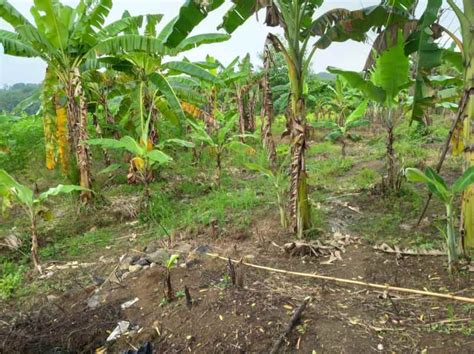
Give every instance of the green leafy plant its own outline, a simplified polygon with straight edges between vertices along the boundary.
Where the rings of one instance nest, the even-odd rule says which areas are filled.
[[[247,154],[252,154],[256,151],[252,147],[238,140],[241,136],[252,137],[254,135],[242,134],[232,134],[232,129],[236,126],[236,122],[239,116],[232,112],[224,116],[219,112],[216,113],[221,118],[220,120],[224,122],[223,126],[214,132],[207,132],[203,126],[195,122],[188,120],[189,123],[193,129],[191,136],[192,139],[203,143],[208,147],[215,157],[216,161],[216,171],[214,179],[217,186],[220,186],[220,181],[222,169],[222,158],[224,151],[229,150],[239,152],[243,152]]]
[[[364,78],[360,73],[332,68],[327,68],[331,73],[338,74],[345,78],[349,85],[359,90],[362,94],[375,103],[380,113],[380,117],[384,125],[387,132],[386,148],[387,170],[387,183],[389,190],[399,190],[400,185],[400,181],[397,177],[397,164],[394,146],[395,137],[394,130],[401,117],[401,113],[398,107],[401,100],[401,92],[412,84],[408,76],[409,68],[409,60],[404,51],[404,40],[400,31],[397,37],[397,42],[380,54],[376,60],[375,66],[368,79]]]
[[[346,155],[346,145],[348,139],[354,141],[361,140],[358,135],[351,133],[351,130],[361,126],[365,126],[369,124],[369,120],[363,119],[367,106],[367,101],[363,101],[346,119],[336,121],[328,120],[317,121],[312,124],[317,128],[323,128],[330,129],[330,133],[325,138],[329,140],[341,144],[341,153],[344,158]]]
[[[405,174],[408,180],[412,182],[422,182],[426,184],[431,192],[442,202],[444,203],[446,210],[446,237],[448,254],[449,270],[451,272],[456,269],[459,258],[460,250],[459,241],[455,229],[455,215],[453,205],[455,196],[465,191],[470,185],[474,183],[474,166],[467,169],[462,176],[457,179],[451,187],[448,186],[442,177],[429,167],[423,172],[415,168],[409,168],[405,170]]]
[[[46,219],[50,218],[50,213],[46,208],[44,204],[51,196],[56,196],[60,194],[68,194],[77,191],[83,191],[84,188],[74,185],[61,185],[51,188],[35,197],[34,192],[26,186],[19,183],[4,170],[0,169],[0,196],[2,199],[2,209],[4,213],[7,208],[11,207],[13,202],[18,203],[30,220],[31,244],[31,255],[34,266],[37,271],[41,273],[41,268],[38,253],[38,235],[37,226],[38,216],[42,216]]]
[[[9,261],[5,261],[1,264],[0,281],[0,299],[6,300],[10,298],[15,292],[15,290],[19,288],[21,283],[23,279],[24,267],[22,266],[17,266]]]
[[[152,118],[153,107],[149,110],[147,118],[145,120],[144,86],[141,82],[139,91],[140,109],[140,135],[138,140],[130,136],[125,136],[118,140],[107,138],[89,139],[87,144],[94,145],[99,145],[105,148],[114,149],[122,149],[128,151],[134,155],[130,162],[129,174],[128,178],[130,183],[137,180],[147,185],[153,178],[152,170],[154,166],[168,164],[173,159],[161,150],[167,145],[172,144],[188,147],[194,147],[194,144],[180,139],[169,139],[162,142],[155,147],[149,138],[150,123]],[[155,90],[152,101],[153,103],[159,90]]]
[[[164,295],[167,302],[171,302],[174,298],[173,290],[171,280],[171,269],[176,265],[180,255],[172,254],[166,262],[166,275],[164,279]]]
[[[286,173],[287,163],[281,163],[279,170],[273,171],[260,164],[256,163],[246,163],[245,166],[250,169],[258,172],[268,178],[274,189],[276,194],[277,200],[277,204],[279,209],[280,217],[280,222],[282,227],[287,228],[289,225],[288,215],[287,214],[284,196],[286,191]]]

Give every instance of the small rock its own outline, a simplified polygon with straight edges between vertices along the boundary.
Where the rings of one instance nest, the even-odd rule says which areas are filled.
[[[143,266],[147,266],[151,263],[145,258],[140,258],[135,264]]]
[[[159,242],[157,240],[153,240],[145,247],[144,252],[148,253],[152,253],[157,251],[160,247]]]
[[[166,250],[160,249],[158,250],[145,256],[146,260],[151,263],[164,264],[166,259],[170,258],[169,257],[168,253]]]
[[[143,270],[146,270],[150,268],[150,266],[149,265],[145,265],[144,267],[143,265]]]
[[[98,307],[100,304],[100,298],[98,294],[95,294],[90,297],[89,297],[87,301],[87,305],[90,309],[94,309]]]
[[[93,281],[95,285],[99,286],[103,284],[105,281],[105,279],[99,276],[94,275],[90,276],[92,277],[92,281]]]
[[[142,268],[142,266],[137,264],[133,264],[135,265],[130,265],[128,269],[130,273],[134,273],[140,271]]]
[[[127,278],[131,273],[129,272],[125,272],[121,275],[121,279],[123,280]]]
[[[176,251],[182,254],[188,254],[191,250],[192,248],[190,244],[183,244],[176,248]]]
[[[50,302],[52,302],[58,299],[59,299],[59,297],[55,295],[47,295],[47,300]]]
[[[156,267],[157,264],[153,262],[151,263],[150,263],[149,267],[152,268]]]
[[[197,247],[194,251],[197,253],[207,253],[211,251],[211,248],[207,245],[201,245]]]

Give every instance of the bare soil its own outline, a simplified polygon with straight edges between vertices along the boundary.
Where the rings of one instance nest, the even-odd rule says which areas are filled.
[[[166,270],[159,266],[140,271],[119,282],[111,271],[117,263],[104,263],[102,273],[104,277],[110,276],[104,284],[73,289],[37,304],[34,310],[13,312],[14,304],[1,312],[0,331],[0,350],[4,353],[89,353],[103,347],[110,353],[121,353],[151,342],[156,353],[194,352],[199,353],[225,353],[268,352],[287,325],[295,309],[309,296],[311,300],[298,325],[280,348],[281,352],[354,353],[385,352],[474,353],[474,337],[462,332],[472,327],[474,307],[466,304],[426,297],[376,291],[362,287],[342,286],[333,282],[313,280],[259,270],[240,265],[236,269],[243,286],[230,284],[226,277],[227,262],[194,252],[195,261],[188,267],[179,266],[171,270],[174,291],[181,291],[187,286],[193,299],[192,307],[187,306],[185,299],[181,297],[169,303],[163,303],[163,281]],[[412,256],[404,257],[378,252],[362,240],[346,246],[341,259],[329,264],[322,264],[328,257],[290,256],[278,247],[289,241],[289,236],[280,230],[277,215],[264,210],[257,215],[254,224],[246,232],[232,233],[224,238],[211,238],[211,229],[192,235],[184,233],[173,242],[172,249],[178,250],[190,244],[192,248],[208,244],[210,252],[270,267],[398,286],[473,296],[474,289],[469,273],[448,276],[442,257]],[[131,331],[117,340],[106,343],[106,338],[119,321],[130,321]],[[87,307],[87,300],[95,294],[99,294],[100,305],[94,309]],[[132,306],[123,310],[120,305],[136,297],[140,300]]]

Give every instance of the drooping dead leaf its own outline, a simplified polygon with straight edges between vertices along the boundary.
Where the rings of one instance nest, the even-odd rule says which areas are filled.
[[[387,253],[393,253],[399,255],[428,256],[443,256],[447,254],[443,251],[439,250],[432,250],[418,249],[416,248],[412,249],[406,248],[402,249],[396,245],[392,247],[385,243],[372,247],[376,250],[381,251]]]

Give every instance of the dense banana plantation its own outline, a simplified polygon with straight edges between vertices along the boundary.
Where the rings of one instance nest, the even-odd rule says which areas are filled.
[[[180,0],[178,4],[114,4],[112,0],[38,0],[20,1],[0,0],[0,43],[1,51],[0,102],[0,336],[1,352],[120,353],[203,352],[326,352],[414,351],[472,352],[474,288],[471,278],[474,243],[474,5],[473,0],[375,0],[340,8],[328,0]]]

